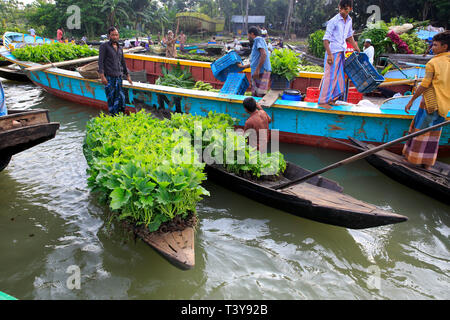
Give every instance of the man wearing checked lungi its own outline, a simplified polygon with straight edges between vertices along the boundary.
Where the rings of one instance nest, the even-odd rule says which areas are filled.
[[[356,51],[361,52],[353,37],[352,18],[348,15],[352,10],[353,4],[353,0],[340,0],[338,8],[340,12],[327,23],[326,32],[323,38],[323,43],[326,51],[325,55],[324,64],[325,68],[323,77],[320,86],[320,94],[318,102],[320,106],[328,109],[335,105],[336,101],[345,94],[345,79],[344,72],[345,52],[347,48],[347,41],[351,44]]]
[[[122,76],[125,75],[132,86],[132,81],[127,69],[126,63],[123,55],[123,51],[120,47],[119,42],[119,32],[115,27],[111,27],[108,31],[109,41],[102,44],[99,49],[99,58],[98,62],[99,66],[98,72],[101,78],[101,82],[105,85],[105,91],[107,99],[109,113],[113,116],[125,112],[125,95],[122,88]]]
[[[260,35],[260,31],[255,27],[250,27],[248,33],[248,39],[252,45],[252,49],[250,57],[250,64],[245,65],[237,64],[242,68],[251,68],[251,74],[252,96],[257,97],[263,97],[267,92],[269,88],[270,81],[272,68],[271,69],[270,54],[266,42]]]
[[[435,55],[426,65],[425,72],[425,76],[421,84],[404,110],[408,113],[415,99],[422,95],[423,97],[418,111],[410,126],[410,133],[416,132],[425,128],[436,125],[445,121],[450,110],[450,31],[445,31],[434,36],[432,48]],[[409,140],[405,145],[403,150],[403,154],[408,162],[417,165],[421,165],[426,169],[430,169],[436,162],[439,146],[439,142],[442,130],[443,129],[439,128]]]

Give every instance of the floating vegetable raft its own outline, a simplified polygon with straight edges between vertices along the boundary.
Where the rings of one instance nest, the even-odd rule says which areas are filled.
[[[177,266],[184,269],[192,268],[195,264],[193,240],[196,220],[196,206],[202,197],[210,193],[201,186],[206,177],[204,170],[206,164],[200,161],[205,150],[210,156],[208,160],[236,158],[241,153],[246,161],[236,165],[234,160],[221,166],[232,173],[253,176],[257,179],[269,173],[275,176],[286,169],[286,164],[282,155],[278,153],[273,157],[263,156],[255,149],[246,145],[246,137],[235,133],[233,128],[234,120],[228,115],[210,113],[208,117],[195,116],[184,114],[174,114],[170,120],[159,120],[144,112],[134,114],[112,117],[103,115],[90,121],[87,125],[87,133],[83,149],[88,165],[88,184],[93,192],[98,192],[111,210],[111,220],[116,219],[123,222],[147,243]]]

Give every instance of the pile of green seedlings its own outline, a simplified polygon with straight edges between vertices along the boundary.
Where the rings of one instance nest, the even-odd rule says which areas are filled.
[[[28,61],[38,63],[58,62],[99,55],[97,49],[92,49],[86,45],[80,45],[60,43],[52,43],[50,44],[44,44],[36,46],[27,46],[23,48],[15,49],[13,53],[15,57],[19,60],[24,61]]]
[[[109,204],[114,219],[124,220],[136,225],[144,225],[152,232],[157,231],[164,222],[169,222],[176,218],[186,219],[195,214],[197,204],[204,196],[210,193],[201,186],[206,177],[204,171],[205,163],[202,155],[208,152],[215,159],[225,158],[223,168],[235,174],[250,174],[256,178],[266,174],[279,175],[285,171],[286,163],[282,154],[278,152],[271,155],[263,154],[248,145],[245,136],[234,132],[235,120],[228,115],[211,113],[206,117],[195,116],[184,114],[174,114],[170,120],[159,120],[142,111],[128,116],[121,115],[113,117],[102,115],[88,122],[83,151],[88,164],[88,185],[93,192],[97,192],[102,200]],[[229,160],[237,159],[242,156],[244,160],[241,165]]]

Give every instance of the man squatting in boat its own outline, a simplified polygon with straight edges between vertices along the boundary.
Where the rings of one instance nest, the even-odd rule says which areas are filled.
[[[132,81],[127,68],[122,50],[119,44],[119,31],[114,27],[110,27],[108,31],[109,41],[102,44],[99,49],[99,57],[98,61],[99,67],[98,72],[101,78],[101,82],[105,85],[105,91],[110,115],[116,115],[125,111],[125,95],[122,89],[122,77],[124,74],[132,85]]]
[[[353,37],[352,19],[349,15],[353,7],[353,0],[340,0],[338,7],[339,13],[328,21],[325,34],[323,38],[323,43],[326,51],[324,64],[325,68],[323,77],[320,84],[320,93],[318,102],[319,106],[328,109],[335,105],[336,101],[345,94],[345,80],[344,71],[345,53],[348,41],[356,51],[361,52]]]
[[[416,132],[431,126],[444,122],[450,109],[450,30],[434,35],[432,48],[435,55],[426,65],[425,72],[425,76],[421,84],[405,108],[405,110],[408,114],[413,103],[419,96],[423,96],[419,109],[412,122],[410,128],[410,133]],[[434,165],[436,161],[439,147],[439,142],[442,131],[442,127],[409,140],[405,145],[403,151],[406,160],[412,164],[421,165],[427,170]]]
[[[247,97],[243,103],[244,108],[246,112],[250,114],[249,118],[245,121],[244,132],[249,134],[248,141],[251,146],[256,148],[264,154],[267,150],[267,145],[270,138],[269,123],[272,121],[270,117],[256,101],[253,97]]]
[[[271,74],[272,68],[271,70],[270,56],[266,42],[260,35],[260,31],[255,27],[250,27],[248,31],[248,38],[252,47],[250,58],[250,64],[244,65],[238,63],[238,66],[245,69],[251,67],[251,77],[252,95],[256,97],[263,97],[267,92],[269,88]]]

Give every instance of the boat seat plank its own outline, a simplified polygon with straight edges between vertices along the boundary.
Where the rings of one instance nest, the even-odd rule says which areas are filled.
[[[258,102],[262,108],[270,108],[271,106],[275,104],[275,103],[283,93],[283,90],[271,90]]]
[[[348,195],[334,191],[315,186],[308,183],[302,183],[280,190],[282,192],[296,196],[303,199],[311,201],[313,205],[331,207],[343,210],[356,211],[363,213],[372,214],[377,212],[384,213],[385,211],[380,209],[374,205],[372,205],[356,199]]]

